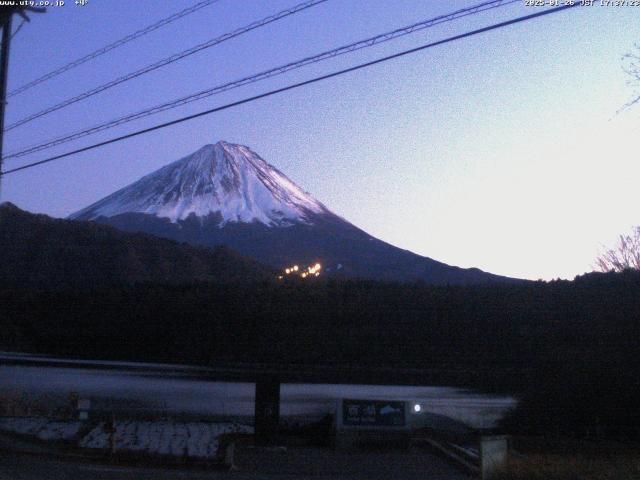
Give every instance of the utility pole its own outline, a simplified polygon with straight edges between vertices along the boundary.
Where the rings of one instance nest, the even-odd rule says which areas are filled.
[[[9,55],[11,36],[12,14],[9,14],[2,26],[2,43],[0,55],[1,56],[0,61],[0,199],[2,194],[1,183],[2,179],[1,175],[2,171],[4,134],[4,130],[6,103],[7,83],[9,59]]]
[[[27,11],[39,13],[43,13],[47,9],[36,7],[4,7],[0,14],[0,24],[2,28],[2,43],[0,53],[0,199],[2,191],[1,188],[3,159],[4,129],[7,92],[7,85],[10,45],[12,34],[12,18],[14,13],[18,13],[26,22],[30,21],[25,12]]]

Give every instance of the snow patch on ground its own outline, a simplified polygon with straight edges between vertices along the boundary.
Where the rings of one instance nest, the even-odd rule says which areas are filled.
[[[32,436],[42,440],[54,441],[67,440],[71,440],[76,437],[81,428],[83,423],[79,421],[71,421],[67,422],[59,421],[51,421],[45,418],[30,418],[10,417],[8,418],[0,418],[0,430],[8,432]]]
[[[114,437],[116,451],[142,452],[180,457],[213,457],[217,454],[220,437],[225,434],[253,434],[253,427],[234,423],[177,422],[171,421],[116,421]],[[110,445],[110,435],[107,431],[106,424],[102,421],[80,441],[80,447],[95,449],[108,449]]]

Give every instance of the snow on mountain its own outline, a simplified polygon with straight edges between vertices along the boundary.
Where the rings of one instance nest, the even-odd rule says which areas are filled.
[[[101,217],[111,217],[126,213],[145,213],[168,219],[174,223],[193,214],[198,217],[206,217],[211,214],[219,214],[221,218],[220,226],[233,222],[257,222],[270,226],[287,226],[297,223],[310,223],[314,214],[330,213],[326,207],[305,192],[283,174],[247,147],[221,141],[213,145],[207,145],[190,155],[174,162],[146,176],[90,206],[71,215],[72,219],[92,220]]]

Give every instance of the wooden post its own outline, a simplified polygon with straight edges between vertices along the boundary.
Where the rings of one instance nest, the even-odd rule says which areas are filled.
[[[235,468],[234,460],[235,454],[235,441],[231,441],[225,446],[224,455],[224,463],[230,470]]]
[[[256,445],[265,446],[276,444],[279,426],[280,406],[280,380],[275,377],[261,377],[256,381],[255,394],[255,439]]]
[[[116,441],[115,436],[117,429],[115,416],[112,412],[110,420],[106,423],[106,430],[109,435],[109,456],[114,457],[116,450]]]

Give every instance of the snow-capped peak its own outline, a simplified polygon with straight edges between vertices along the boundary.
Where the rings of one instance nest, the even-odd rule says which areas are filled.
[[[169,164],[69,217],[90,220],[101,216],[109,217],[132,212],[152,214],[176,222],[192,215],[203,217],[218,213],[222,216],[222,224],[230,222],[260,222],[269,226],[288,225],[298,222],[309,223],[313,214],[330,213],[326,207],[305,192],[282,173],[245,146],[220,141],[214,145],[206,145],[191,155]]]

